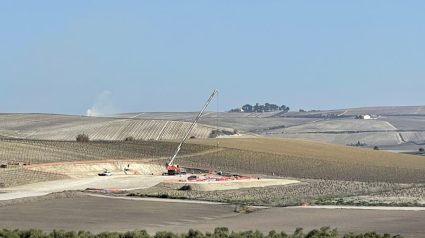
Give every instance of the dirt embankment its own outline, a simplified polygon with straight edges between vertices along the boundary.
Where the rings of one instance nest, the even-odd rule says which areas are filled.
[[[409,186],[404,184],[396,184],[377,182],[357,182],[347,181],[325,180],[307,180],[305,179],[300,182],[287,185],[233,189],[217,191],[206,191],[198,190],[196,186],[192,188],[192,183],[188,190],[181,189],[186,184],[182,183],[179,187],[174,184],[161,183],[155,186],[149,188],[132,191],[133,195],[148,196],[156,196],[165,195],[168,197],[177,197],[196,200],[214,201],[223,202],[236,202],[249,203],[259,205],[284,206],[289,206],[300,205],[306,202],[312,203],[320,198],[333,197],[337,196],[341,197],[368,194],[372,192],[384,192],[389,190],[398,189]]]
[[[226,190],[230,190],[246,188],[253,188],[273,186],[294,184],[300,182],[296,180],[280,179],[244,179],[242,180],[216,181],[207,182],[209,181],[200,182],[164,182],[157,185],[155,187],[174,190],[178,190],[185,186],[190,185],[190,189],[194,191],[211,191]]]
[[[66,191],[62,192],[53,193],[43,196],[26,197],[8,200],[0,200],[0,207],[2,207],[12,205],[16,205],[25,203],[29,203],[39,201],[53,200],[55,199],[72,198],[83,197],[88,196],[88,194],[83,192],[77,191]]]
[[[24,169],[67,175],[71,177],[94,176],[106,169],[114,173],[120,173],[124,174],[124,168],[128,166],[131,169],[125,172],[129,175],[133,174],[140,175],[146,175],[153,174],[157,175],[161,174],[165,171],[165,167],[158,164],[146,163],[141,162],[136,160],[107,160],[103,161],[89,161],[67,162],[63,162],[43,164],[39,164],[27,166]]]

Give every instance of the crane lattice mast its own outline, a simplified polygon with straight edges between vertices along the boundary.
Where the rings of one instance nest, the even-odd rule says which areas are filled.
[[[214,96],[218,91],[219,90],[215,89],[197,116],[190,126],[188,130],[184,136],[182,140],[176,149],[167,162],[167,166],[173,166],[173,162],[175,159],[180,150],[182,145],[185,141],[194,127],[196,123],[199,119],[206,108]]]

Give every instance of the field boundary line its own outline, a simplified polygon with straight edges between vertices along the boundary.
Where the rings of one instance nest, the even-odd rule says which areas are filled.
[[[385,121],[388,125],[394,128],[394,130],[398,130],[399,129],[387,121]]]
[[[174,199],[160,198],[156,198],[152,197],[152,198],[133,197],[113,196],[108,196],[97,194],[88,194],[89,196],[96,197],[114,199],[134,200],[158,202],[162,202],[181,203],[187,203],[198,204],[217,205],[231,205],[227,203],[216,202],[204,201],[184,199]]]
[[[146,114],[144,113],[140,113],[136,115],[130,117],[131,119],[136,118],[141,115]]]
[[[162,136],[165,129],[168,125],[170,122],[168,119],[165,124],[159,133],[159,135],[158,135],[156,140],[160,140],[160,139]]]
[[[360,210],[378,210],[397,211],[425,211],[425,207],[393,207],[387,206],[389,207],[383,206],[298,206],[293,208],[302,209],[307,209],[305,208],[314,209],[341,209]]]

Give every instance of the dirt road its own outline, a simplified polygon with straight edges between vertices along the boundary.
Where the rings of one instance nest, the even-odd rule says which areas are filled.
[[[163,176],[135,175],[125,176],[127,175],[116,175],[108,177],[103,177],[95,176],[91,177],[77,178],[53,181],[30,184],[8,188],[0,188],[0,200],[5,200],[17,198],[46,195],[53,192],[60,192],[66,190],[84,190],[87,188],[92,188],[105,189],[116,188],[126,190],[147,188],[155,185],[167,178]]]

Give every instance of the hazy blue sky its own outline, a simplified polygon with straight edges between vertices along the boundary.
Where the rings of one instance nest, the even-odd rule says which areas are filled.
[[[107,109],[118,112],[155,111],[198,111],[215,87],[220,90],[220,110],[227,110],[247,103],[272,102],[289,106],[293,109],[326,109],[386,105],[425,105],[425,1],[247,1],[0,1],[0,112],[39,112],[83,114],[94,105],[97,97],[106,98]],[[216,110],[215,100],[209,110]]]

